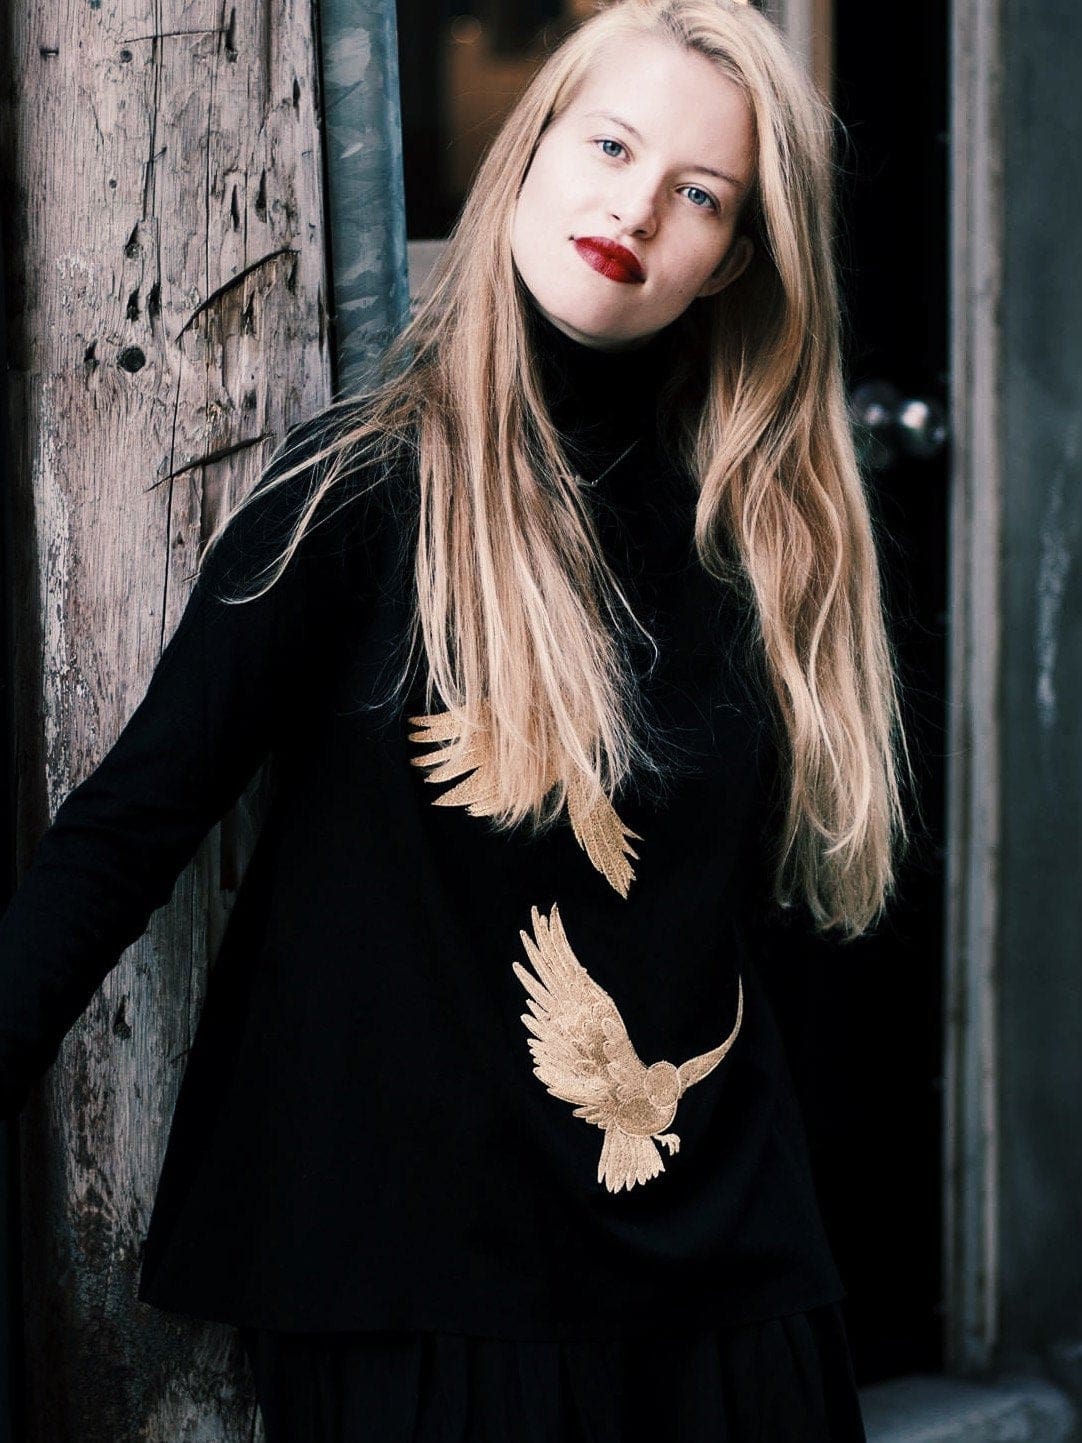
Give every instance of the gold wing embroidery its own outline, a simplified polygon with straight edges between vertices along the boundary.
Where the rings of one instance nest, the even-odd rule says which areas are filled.
[[[613,1193],[646,1182],[665,1170],[657,1142],[675,1156],[681,1142],[677,1134],[664,1131],[673,1122],[679,1100],[688,1087],[705,1077],[726,1056],[740,1030],[743,1010],[742,979],[738,979],[737,1015],[731,1034],[716,1048],[677,1067],[665,1060],[645,1066],[636,1054],[614,1000],[582,967],[569,945],[555,902],[547,919],[532,907],[533,938],[523,929],[519,935],[537,977],[516,961],[511,966],[531,998],[522,1020],[532,1035],[528,1042],[537,1075],[552,1095],[575,1105],[573,1114],[601,1128],[605,1132],[596,1178]]]
[[[568,789],[568,814],[574,837],[593,865],[625,899],[635,874],[628,858],[639,858],[629,841],[643,839],[624,824],[609,799],[603,793],[593,805],[588,805],[585,782],[577,778]],[[435,805],[462,805],[473,816],[491,815],[496,810],[497,798],[492,778],[487,734],[483,728],[476,733],[458,766],[447,761],[447,745],[411,758],[412,765],[430,768],[426,781],[437,782],[463,777],[457,784],[433,799]],[[457,724],[450,711],[407,718],[417,730],[408,734],[411,742],[447,744],[459,736]]]
[[[570,784],[568,796],[568,813],[574,836],[597,870],[601,872],[620,895],[626,898],[635,874],[628,857],[638,859],[638,853],[630,846],[629,839],[642,840],[641,836],[630,829],[624,824],[609,799],[603,793],[592,807],[587,805],[585,781],[577,776]]]
[[[432,799],[433,805],[464,805],[471,816],[493,815],[496,799],[491,773],[487,731],[480,729],[466,747],[462,760],[457,766],[446,759],[450,748],[444,744],[429,753],[410,757],[412,765],[431,768],[425,782],[440,782],[464,775],[464,780]],[[409,741],[425,743],[450,743],[459,736],[457,723],[450,711],[407,718],[410,724],[420,729],[409,733]]]

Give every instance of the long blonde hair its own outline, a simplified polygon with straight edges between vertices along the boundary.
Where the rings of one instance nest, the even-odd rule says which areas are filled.
[[[694,540],[700,563],[721,581],[745,578],[758,622],[754,638],[774,699],[788,795],[773,862],[775,901],[787,908],[798,894],[818,927],[856,936],[878,921],[893,886],[896,858],[907,837],[898,777],[905,746],[872,527],[846,410],[840,359],[840,314],[830,226],[833,116],[771,22],[738,0],[619,0],[582,23],[541,66],[503,125],[481,164],[423,303],[386,352],[381,378],[362,397],[341,397],[326,410],[333,437],[308,464],[328,462],[268,586],[280,577],[312,515],[351,457],[385,455],[391,443],[408,445],[416,465],[419,501],[411,647],[424,644],[429,707],[436,696],[458,721],[460,748],[484,725],[499,803],[494,825],[547,827],[562,815],[572,783],[610,795],[632,768],[655,766],[619,632],[623,594],[605,559],[545,406],[509,238],[514,204],[543,130],[561,112],[599,50],[617,35],[657,35],[705,55],[748,96],[757,129],[757,176],[740,221],[756,247],[744,274],[679,317],[684,368],[671,382],[677,418],[670,443],[699,486]],[[302,468],[280,470],[278,484]]]

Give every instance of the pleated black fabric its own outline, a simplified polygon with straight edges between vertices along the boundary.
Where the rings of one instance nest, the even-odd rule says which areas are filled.
[[[439,1333],[282,1333],[248,1328],[241,1330],[269,1443],[641,1443],[866,1443],[841,1305],[830,1305],[769,1320],[693,1333],[593,1341],[524,1341]]]

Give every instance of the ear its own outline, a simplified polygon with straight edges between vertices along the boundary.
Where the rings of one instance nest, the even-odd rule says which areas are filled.
[[[749,263],[754,253],[754,245],[750,237],[743,235],[735,239],[722,261],[697,293],[696,298],[704,297],[715,294],[737,279]]]

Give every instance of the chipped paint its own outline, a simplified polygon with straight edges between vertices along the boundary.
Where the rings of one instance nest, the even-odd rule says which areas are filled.
[[[368,30],[360,26],[337,32],[324,50],[324,72],[327,85],[344,89],[361,84],[372,61],[372,43]]]
[[[1072,564],[1078,529],[1077,512],[1065,516],[1067,483],[1074,473],[1078,457],[1079,427],[1077,422],[1068,429],[1063,460],[1054,473],[1041,523],[1039,541],[1039,558],[1036,583],[1036,678],[1035,697],[1038,720],[1043,732],[1048,733],[1055,726],[1057,715],[1056,671],[1064,595]]]

